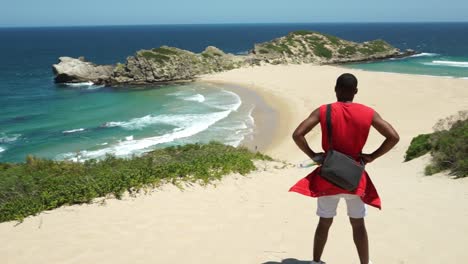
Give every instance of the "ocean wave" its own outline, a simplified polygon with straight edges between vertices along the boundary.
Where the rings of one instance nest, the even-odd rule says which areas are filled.
[[[80,132],[85,130],[85,128],[77,128],[79,129],[75,129],[62,131],[63,134],[68,134],[73,133]]]
[[[0,146],[0,153],[5,151],[7,149],[5,148]]]
[[[75,87],[86,86],[90,86],[94,85],[94,83],[90,81],[89,82],[85,82],[73,83],[62,83],[65,85]]]
[[[444,61],[434,60],[434,61],[427,63],[423,63],[424,65],[433,66],[440,66],[457,67],[464,67],[462,68],[468,67],[468,62],[454,61]]]
[[[139,130],[152,125],[157,124],[166,124],[173,125],[179,127],[183,127],[185,123],[190,121],[197,122],[203,122],[204,118],[210,119],[211,116],[220,114],[227,116],[231,111],[235,111],[241,106],[241,102],[239,97],[237,102],[233,104],[224,105],[216,104],[209,104],[209,105],[224,111],[212,113],[204,114],[189,114],[167,115],[148,115],[141,117],[132,119],[128,121],[115,121],[107,122],[101,125],[101,127],[120,127],[129,130]]]
[[[21,137],[21,134],[17,134],[7,135],[5,133],[1,133],[3,134],[0,134],[0,143],[11,143],[17,140]]]
[[[242,101],[240,97],[236,93],[229,91],[223,90],[224,94],[231,96],[235,99],[235,102],[230,104],[220,104],[219,101],[224,101],[222,100],[216,99],[206,100],[205,103],[210,106],[221,110],[226,110],[237,111],[241,105],[242,103]]]
[[[184,97],[182,97],[183,100],[188,101],[192,101],[199,102],[201,103],[205,101],[205,97],[201,94],[195,94],[195,95]]]
[[[420,54],[416,54],[408,57],[414,58],[415,57],[432,57],[440,55],[441,54],[433,53],[418,53]]]
[[[60,155],[56,158],[61,159],[67,159],[77,161],[81,161],[89,159],[102,157],[106,154],[112,154],[118,156],[129,156],[135,154],[139,154],[149,150],[149,148],[159,144],[171,142],[175,140],[192,136],[205,130],[214,124],[227,117],[232,111],[223,111],[219,112],[201,115],[192,115],[193,119],[184,119],[176,115],[177,121],[181,127],[175,129],[169,133],[163,135],[140,139],[135,139],[128,137],[124,138],[127,139],[109,147],[93,151],[82,151],[78,153],[68,153]],[[169,116],[165,116],[169,120]]]

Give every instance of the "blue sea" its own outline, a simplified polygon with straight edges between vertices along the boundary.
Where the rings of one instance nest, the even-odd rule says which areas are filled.
[[[373,63],[347,65],[347,67],[369,70],[440,76],[451,78],[468,78],[468,23],[412,23],[334,24],[240,24],[218,25],[180,25],[26,28],[0,28],[0,138],[0,162],[20,162],[29,154],[46,158],[80,160],[102,157],[107,154],[122,156],[137,155],[153,149],[173,145],[216,140],[233,145],[238,145],[247,137],[251,137],[255,121],[252,117],[253,105],[248,105],[236,94],[224,87],[199,83],[145,87],[106,87],[89,84],[62,85],[54,84],[51,65],[57,62],[60,56],[83,57],[98,64],[112,64],[123,61],[138,50],[168,45],[197,52],[203,51],[207,45],[214,45],[229,53],[246,54],[256,43],[270,40],[296,30],[315,30],[359,42],[382,38],[400,49],[413,49],[422,53],[413,57]]]

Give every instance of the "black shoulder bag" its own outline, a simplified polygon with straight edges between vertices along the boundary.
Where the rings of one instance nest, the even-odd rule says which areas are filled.
[[[364,170],[364,164],[361,159],[361,163],[356,162],[353,158],[347,155],[333,149],[332,138],[331,109],[331,105],[328,103],[326,112],[327,132],[328,138],[329,148],[321,168],[320,175],[325,179],[337,186],[348,191],[356,189],[359,184],[362,174]]]

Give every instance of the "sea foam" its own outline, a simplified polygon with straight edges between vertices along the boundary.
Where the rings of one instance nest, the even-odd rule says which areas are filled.
[[[440,66],[457,67],[464,67],[462,68],[468,67],[468,62],[454,61],[444,61],[434,60],[434,61],[427,63],[423,63],[424,65],[433,66]]]
[[[192,101],[199,102],[201,103],[205,101],[205,97],[201,94],[195,94],[195,95],[184,97],[182,97],[183,100],[188,101]]]
[[[5,135],[7,134],[3,133],[1,134],[0,135],[0,143],[11,143],[17,140],[21,137],[21,134]]]
[[[68,134],[78,132],[84,131],[86,129],[84,128],[77,128],[79,129],[75,129],[62,131],[63,134]]]
[[[5,151],[6,149],[5,148],[0,146],[0,153]]]
[[[416,54],[409,57],[415,58],[413,57],[432,57],[440,55],[436,53],[418,53],[420,54]]]
[[[58,159],[67,159],[81,161],[89,159],[101,157],[108,153],[118,156],[129,156],[133,154],[139,154],[144,152],[151,147],[159,144],[171,142],[177,139],[189,137],[199,133],[205,130],[217,122],[227,117],[232,111],[224,111],[201,115],[192,115],[192,119],[185,119],[182,123],[182,118],[178,120],[183,127],[174,129],[172,132],[158,136],[151,137],[140,139],[135,139],[132,137],[125,137],[126,140],[109,147],[93,151],[82,151],[78,154],[74,153],[67,153],[59,156]]]
[[[136,118],[131,119],[127,121],[113,121],[104,123],[101,127],[120,127],[129,130],[140,130],[146,127],[156,124],[166,124],[173,125],[179,127],[184,127],[184,124],[188,122],[203,122],[203,120],[208,119],[208,120],[214,115],[221,113],[228,113],[228,114],[232,111],[237,111],[241,104],[241,99],[237,94],[230,92],[226,91],[227,94],[232,95],[235,100],[235,102],[231,104],[224,105],[216,102],[207,102],[207,104],[211,106],[225,111],[205,114],[191,114],[161,115],[147,115],[142,117]]]
[[[65,85],[74,87],[85,86],[90,86],[94,85],[94,83],[90,81],[89,82],[85,82],[73,83],[62,83]]]

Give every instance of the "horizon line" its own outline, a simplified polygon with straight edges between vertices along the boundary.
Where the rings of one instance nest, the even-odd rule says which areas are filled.
[[[431,24],[438,23],[444,23],[448,24],[453,23],[468,23],[468,19],[467,21],[397,21],[372,21],[332,22],[237,22],[215,23],[170,23],[148,24],[116,24],[74,25],[50,25],[28,26],[4,26],[0,25],[0,29],[6,29],[21,28],[25,29],[36,28],[55,28],[88,27],[121,27],[129,26],[127,27],[138,26],[195,26],[226,25],[270,25],[281,24],[285,25],[289,24],[293,25],[294,24],[422,24],[427,23]]]

